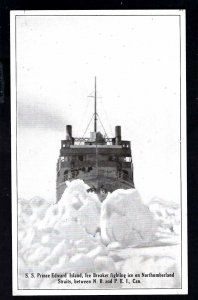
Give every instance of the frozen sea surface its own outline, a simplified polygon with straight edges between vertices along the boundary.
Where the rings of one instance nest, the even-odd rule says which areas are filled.
[[[144,205],[137,190],[133,189],[125,190],[117,190],[107,196],[102,204],[94,193],[87,193],[88,186],[80,180],[67,183],[68,186],[58,204],[51,204],[39,197],[35,197],[29,200],[19,199],[18,208],[18,253],[19,275],[19,287],[23,289],[41,289],[112,288],[180,288],[180,265],[180,208],[175,204],[168,203],[158,198],[151,199],[148,206]],[[74,283],[71,278],[66,277],[61,285],[56,278],[46,278],[46,275],[53,273],[62,274],[94,274],[112,274],[108,282],[96,280],[96,282],[90,281],[85,285],[81,283]],[[129,280],[122,279],[125,275]]]

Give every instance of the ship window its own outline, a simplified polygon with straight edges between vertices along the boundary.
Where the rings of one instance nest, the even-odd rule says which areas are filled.
[[[127,162],[131,162],[131,157],[126,157],[125,160]]]
[[[83,161],[83,156],[79,156],[78,159],[79,157],[79,161]]]
[[[62,155],[61,159],[62,163],[64,161],[64,157]]]
[[[88,167],[88,172],[92,170],[92,167],[90,167],[92,166]]]
[[[66,145],[64,144],[61,146],[66,147]]]

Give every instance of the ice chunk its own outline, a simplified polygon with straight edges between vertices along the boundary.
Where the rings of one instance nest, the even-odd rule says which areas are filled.
[[[60,221],[60,222],[55,225],[54,229],[58,231],[60,236],[64,239],[74,241],[82,239],[87,237],[87,234],[83,227],[78,224],[75,222]]]
[[[39,247],[35,250],[35,252],[28,256],[28,262],[31,262],[38,263],[44,259],[44,258],[50,254],[50,248],[41,246]]]
[[[84,227],[87,232],[93,235],[95,234],[100,226],[100,213],[101,203],[96,195],[92,193],[88,193],[87,190],[89,187],[81,180],[75,180],[67,183],[68,186],[57,205],[59,210],[64,211],[64,219],[75,221]]]
[[[156,230],[157,224],[147,206],[144,205],[141,200],[138,191],[134,189],[130,189],[126,190],[115,190],[112,194],[108,195],[102,205],[101,212],[101,233],[103,241],[107,244],[114,242],[119,242],[123,246],[129,246],[138,245],[144,242],[148,241],[152,239]]]
[[[105,272],[105,273],[109,273],[113,272],[112,273],[116,272],[116,269],[115,264],[112,258],[108,256],[97,256],[94,261],[94,265],[95,265],[96,272],[100,273]]]
[[[89,200],[79,209],[77,219],[78,219],[78,223],[84,227],[87,232],[93,235],[95,234],[97,230],[100,226],[100,210],[94,201],[89,201]]]
[[[121,244],[118,242],[113,242],[111,243],[106,247],[110,250],[112,250],[121,248]]]
[[[88,257],[95,258],[98,256],[103,256],[108,255],[108,252],[105,246],[101,245],[92,250],[87,254]]]
[[[153,197],[149,203],[149,207],[150,211],[152,211],[156,219],[160,225],[160,231],[168,232],[177,235],[181,234],[180,233],[180,208],[178,204],[172,202],[168,202],[162,199],[157,197]]]
[[[70,267],[73,272],[81,273],[89,272],[93,272],[94,270],[94,264],[93,259],[84,254],[79,253],[79,254],[74,255],[70,260]]]
[[[38,221],[38,218],[42,219],[45,215],[46,211],[50,205],[46,200],[40,197],[36,196],[37,197],[34,197],[30,199],[30,203],[33,213],[37,219]]]

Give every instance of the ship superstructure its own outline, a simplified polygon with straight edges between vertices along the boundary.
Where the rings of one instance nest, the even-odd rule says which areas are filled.
[[[94,131],[90,133],[90,137],[72,137],[72,125],[66,125],[66,139],[61,141],[61,147],[57,165],[56,197],[57,202],[59,201],[66,187],[65,182],[77,179],[81,179],[91,187],[87,190],[98,194],[101,201],[106,197],[106,194],[120,188],[125,189],[134,188],[133,171],[133,167],[130,141],[122,140],[121,133],[121,126],[115,126],[115,136],[111,138],[108,137],[97,130],[97,122],[98,118],[97,109],[97,100],[96,79],[95,77],[94,114]]]

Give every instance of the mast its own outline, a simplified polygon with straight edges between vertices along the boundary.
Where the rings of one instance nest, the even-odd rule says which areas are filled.
[[[96,75],[95,77],[95,95],[94,99],[95,97],[94,106],[94,132],[97,132],[97,98],[96,83]]]

